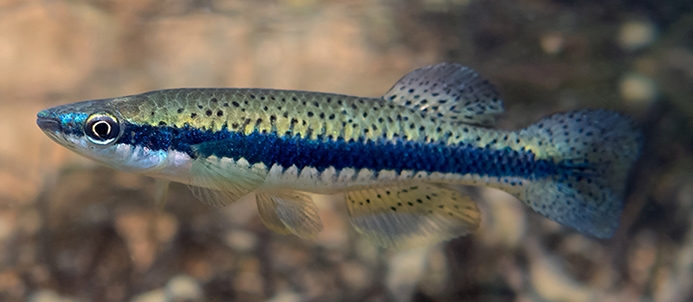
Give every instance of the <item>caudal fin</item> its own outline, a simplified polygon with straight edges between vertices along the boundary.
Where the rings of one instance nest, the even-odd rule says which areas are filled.
[[[540,146],[541,157],[549,158],[555,165],[554,173],[549,176],[534,180],[524,186],[524,191],[518,194],[521,199],[536,211],[555,221],[584,233],[590,234],[600,238],[610,238],[616,230],[622,210],[626,183],[629,172],[640,154],[642,136],[630,119],[618,113],[604,110],[585,110],[552,115],[523,130],[521,135],[530,139]]]

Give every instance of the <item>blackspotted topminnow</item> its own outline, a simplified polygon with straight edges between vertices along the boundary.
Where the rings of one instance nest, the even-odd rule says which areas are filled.
[[[617,227],[623,204],[626,179],[640,152],[640,133],[629,119],[615,112],[603,110],[585,110],[551,115],[518,132],[490,128],[504,108],[495,88],[469,68],[454,64],[440,64],[415,70],[398,81],[383,97],[373,98],[314,92],[261,89],[175,89],[154,91],[136,95],[68,104],[39,112],[37,123],[50,138],[77,153],[117,169],[148,175],[156,178],[188,184],[196,197],[209,204],[224,205],[254,193],[262,222],[275,231],[311,238],[322,230],[322,222],[309,193],[334,194],[346,200],[352,225],[367,238],[383,246],[402,248],[433,243],[470,233],[479,226],[480,214],[475,202],[467,195],[455,189],[457,185],[489,186],[509,192],[538,212],[555,221],[600,238],[610,238]]]

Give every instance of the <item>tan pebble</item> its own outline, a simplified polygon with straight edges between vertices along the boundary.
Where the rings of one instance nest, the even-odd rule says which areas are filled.
[[[488,188],[481,188],[480,191],[484,202],[479,204],[481,208],[482,216],[480,231],[476,233],[487,245],[494,246],[503,246],[511,248],[517,246],[524,237],[526,229],[526,206],[521,202],[511,195],[502,191]]]
[[[164,244],[170,242],[178,232],[179,224],[177,218],[173,215],[169,213],[158,213],[156,220],[155,231],[157,240],[160,244]]]
[[[11,298],[18,299],[23,297],[26,290],[26,286],[20,276],[16,272],[12,270],[8,270],[0,273],[0,295],[7,298]]]
[[[424,274],[425,265],[431,250],[440,245],[434,245],[415,249],[398,252],[387,262],[388,272],[385,283],[387,288],[393,293],[397,301],[409,301],[416,288],[416,284],[420,281]]]
[[[619,31],[618,42],[622,48],[630,51],[639,49],[652,43],[656,39],[657,33],[655,25],[648,21],[630,21],[623,23]]]
[[[143,271],[150,267],[154,259],[156,248],[152,235],[151,215],[149,213],[134,211],[120,214],[116,217],[115,222],[116,229],[118,233],[126,242],[132,260],[135,267],[138,271]]]
[[[157,289],[150,291],[137,295],[130,300],[130,302],[168,302],[165,292],[163,289]]]
[[[33,293],[29,296],[28,302],[75,302],[80,301],[74,298],[66,297],[62,296],[51,290],[40,290]]]
[[[655,99],[658,89],[656,83],[650,78],[644,75],[637,73],[628,73],[620,79],[619,87],[621,96],[623,99],[634,104],[648,104]]]
[[[301,296],[293,292],[289,291],[284,291],[278,293],[268,300],[265,302],[297,302],[304,301],[301,297]]]
[[[544,52],[548,54],[556,54],[560,52],[563,48],[565,41],[563,34],[559,32],[548,32],[541,35],[540,40],[540,45]]]
[[[184,302],[193,301],[202,301],[203,297],[203,291],[199,284],[197,280],[187,275],[182,274],[176,276],[170,280],[166,285],[164,289],[165,295],[168,301]]]
[[[244,252],[248,252],[252,251],[256,248],[258,241],[257,236],[251,232],[240,230],[232,230],[227,232],[224,238],[225,243],[230,247],[237,251]]]
[[[353,261],[348,261],[340,265],[340,272],[345,283],[351,289],[358,290],[362,290],[370,285],[372,281],[372,275],[370,271],[360,263]]]

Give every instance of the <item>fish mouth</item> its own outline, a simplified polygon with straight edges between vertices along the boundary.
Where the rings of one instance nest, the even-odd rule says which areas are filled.
[[[59,121],[54,118],[48,117],[45,115],[41,116],[42,110],[37,116],[37,120],[36,122],[39,127],[40,128],[45,132],[52,132],[57,133],[61,131],[61,126]]]
[[[36,122],[40,129],[49,137],[54,140],[59,141],[60,134],[62,131],[61,122],[56,118],[54,114],[47,110],[42,110],[37,114],[37,118]]]

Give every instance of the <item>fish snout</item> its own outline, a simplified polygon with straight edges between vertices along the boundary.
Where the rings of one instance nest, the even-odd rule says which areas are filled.
[[[37,115],[37,124],[43,131],[50,132],[61,132],[61,126],[60,122],[56,116],[47,110],[41,110]]]

